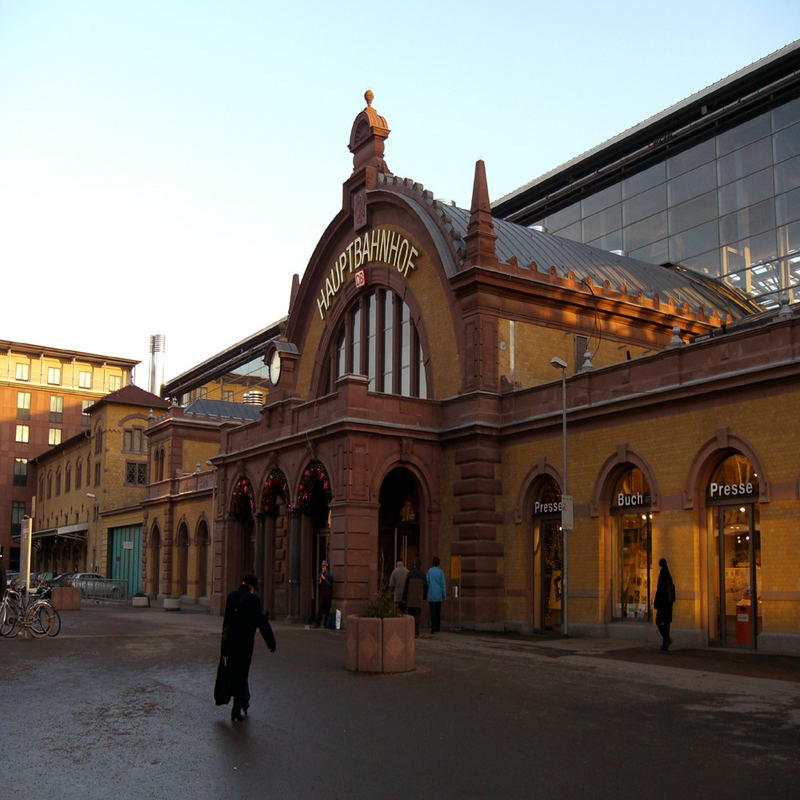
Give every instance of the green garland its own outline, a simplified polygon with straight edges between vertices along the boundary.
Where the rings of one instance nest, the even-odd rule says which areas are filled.
[[[245,478],[240,478],[234,487],[230,509],[229,516],[240,521],[246,521],[254,515],[255,511],[255,505],[253,497],[253,493],[249,481]]]
[[[278,498],[282,497],[289,507],[291,508],[289,497],[288,483],[282,470],[276,468],[272,470],[267,477],[263,490],[263,505],[262,510],[264,514],[273,518],[277,517],[279,511]]]

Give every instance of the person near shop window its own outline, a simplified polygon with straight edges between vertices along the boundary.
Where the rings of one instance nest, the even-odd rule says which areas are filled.
[[[660,571],[653,603],[656,613],[656,625],[662,637],[662,650],[667,652],[672,642],[670,635],[670,629],[672,618],[672,608],[675,601],[675,587],[665,558],[660,558],[659,563]]]
[[[396,609],[399,613],[405,613],[405,604],[403,601],[403,595],[406,581],[409,571],[405,566],[402,559],[397,559],[395,568],[390,575],[389,586],[393,593],[393,598]]]
[[[415,637],[419,637],[419,622],[421,611],[425,597],[426,583],[426,577],[421,568],[422,562],[418,557],[414,562],[413,567],[409,572],[405,584],[403,595],[403,600],[406,605],[408,613],[413,616],[415,628]]]
[[[446,596],[446,589],[445,576],[439,565],[440,561],[438,556],[433,558],[432,565],[427,574],[427,599],[429,603],[431,630],[432,635],[440,631],[441,609],[442,603]]]

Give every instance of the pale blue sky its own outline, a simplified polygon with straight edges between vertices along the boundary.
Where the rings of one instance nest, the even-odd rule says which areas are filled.
[[[341,186],[353,166],[346,142],[366,89],[375,91],[374,106],[391,127],[385,155],[390,169],[463,206],[469,205],[475,160],[484,158],[492,200],[800,37],[800,2],[643,2],[488,3],[410,0],[403,2],[204,2],[200,0],[0,0],[0,257],[4,303],[0,338],[142,359],[137,382],[146,386],[149,334],[166,334],[168,379],[286,314],[292,273],[302,274],[320,236],[341,205]]]

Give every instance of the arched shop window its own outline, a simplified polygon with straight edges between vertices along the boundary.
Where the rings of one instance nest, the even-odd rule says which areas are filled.
[[[740,454],[731,454],[722,459],[712,474],[706,492],[706,504],[708,508],[708,529],[713,532],[711,584],[714,588],[714,618],[709,638],[724,645],[754,647],[762,623],[759,596],[761,565],[759,495],[758,476],[748,459]]]
[[[340,320],[327,361],[321,388],[323,393],[334,391],[336,380],[347,374],[363,375],[369,378],[369,391],[423,398],[428,398],[428,378],[419,333],[412,320],[409,306],[390,289],[375,289],[370,292],[359,295]]]
[[[614,487],[611,503],[612,553],[611,552],[613,618],[625,620],[647,620],[651,618],[650,599],[651,595],[652,521],[650,488],[641,470],[635,467],[629,467],[621,474]]]

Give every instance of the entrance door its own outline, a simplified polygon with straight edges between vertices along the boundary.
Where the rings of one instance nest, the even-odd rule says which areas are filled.
[[[535,557],[534,568],[534,629],[541,631],[560,630],[562,618],[562,538],[560,522],[557,518],[550,519],[545,518],[535,521],[534,546]]]
[[[136,525],[110,529],[111,545],[111,561],[110,578],[120,582],[120,589],[124,588],[128,597],[141,590],[142,560],[142,548],[143,542],[141,525]]]
[[[413,474],[405,468],[395,468],[388,474],[381,487],[379,498],[378,584],[379,590],[388,585],[389,578],[397,560],[402,560],[407,568],[411,568],[416,558],[420,556],[419,491]]]
[[[716,557],[718,577],[715,594],[719,636],[719,643],[724,646],[755,648],[757,636],[761,629],[761,620],[758,607],[758,581],[761,560],[760,543],[760,532],[757,522],[758,505],[751,503],[716,507]]]

